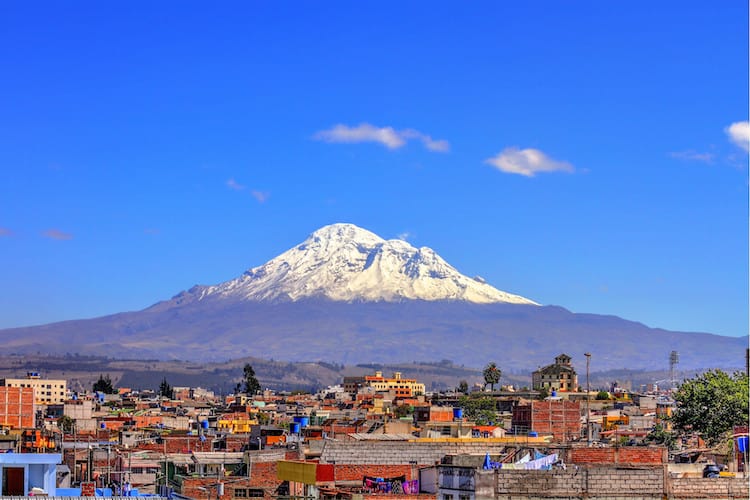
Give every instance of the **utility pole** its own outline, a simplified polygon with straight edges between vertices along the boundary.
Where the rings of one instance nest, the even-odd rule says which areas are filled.
[[[78,453],[77,440],[77,422],[78,421],[74,420],[73,425],[74,448],[73,449],[73,484],[76,484],[77,457]]]
[[[587,446],[591,446],[591,440],[590,417],[590,389],[589,374],[591,353],[587,352],[583,354],[586,356],[586,386],[587,390],[586,399],[586,426]]]

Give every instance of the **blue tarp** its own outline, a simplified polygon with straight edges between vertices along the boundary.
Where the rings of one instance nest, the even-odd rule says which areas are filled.
[[[739,452],[744,453],[748,450],[748,436],[741,436],[737,438],[737,445]]]

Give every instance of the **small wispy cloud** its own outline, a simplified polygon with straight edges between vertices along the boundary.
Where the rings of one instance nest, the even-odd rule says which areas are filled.
[[[226,181],[226,186],[230,189],[237,191],[241,191],[245,189],[247,187],[243,185],[238,183],[234,178],[231,178]]]
[[[690,161],[695,161],[707,163],[713,163],[716,157],[716,155],[712,153],[702,153],[692,150],[688,150],[684,151],[672,152],[668,153],[668,155],[673,158],[681,160]]]
[[[10,229],[6,228],[0,227],[0,237],[9,237],[13,236],[13,232]]]
[[[571,173],[575,171],[574,167],[568,162],[554,160],[541,151],[533,148],[528,148],[522,150],[516,147],[508,147],[497,155],[486,160],[485,163],[490,164],[502,172],[523,175],[523,176],[532,177],[539,173],[556,172],[566,172]]]
[[[57,229],[50,229],[43,232],[42,235],[47,238],[60,241],[73,239],[73,235],[69,233],[64,232]]]
[[[409,232],[403,232],[396,236],[398,240],[408,241],[412,236],[413,235]]]
[[[750,151],[750,122],[746,121],[741,121],[730,124],[725,130],[731,142],[738,146],[747,152]]]
[[[448,141],[434,139],[429,135],[414,129],[397,130],[390,126],[378,127],[365,122],[353,127],[342,124],[336,125],[330,129],[317,132],[313,135],[313,139],[331,143],[355,143],[374,142],[393,150],[403,147],[411,140],[418,140],[428,151],[437,152],[448,152],[450,148]]]
[[[143,230],[144,234],[154,236],[159,235],[161,234],[161,230],[153,228],[147,228]]]
[[[405,139],[413,139],[421,141],[426,149],[433,152],[448,152],[450,148],[449,143],[445,140],[435,140],[430,136],[413,129],[405,129],[399,133]]]
[[[250,194],[260,203],[265,203],[270,197],[270,193],[256,190],[252,190]]]

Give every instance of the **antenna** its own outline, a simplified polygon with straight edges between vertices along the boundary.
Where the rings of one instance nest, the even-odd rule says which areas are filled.
[[[674,369],[675,365],[679,362],[679,355],[678,351],[672,350],[669,356],[670,370],[670,380],[672,388],[676,387],[676,382],[674,373]]]

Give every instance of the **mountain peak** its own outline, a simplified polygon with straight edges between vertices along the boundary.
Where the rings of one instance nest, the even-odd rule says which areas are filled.
[[[246,271],[241,277],[215,286],[195,287],[186,294],[198,300],[224,298],[257,301],[299,300],[305,298],[323,298],[342,302],[424,300],[428,301],[451,300],[478,303],[508,303],[538,305],[529,299],[498,290],[483,281],[464,276],[428,247],[416,248],[404,240],[386,240],[369,231],[349,223],[338,223],[322,227],[311,234],[305,241],[264,264]],[[185,294],[180,294],[181,301],[186,299]]]
[[[333,240],[349,240],[364,241],[383,242],[384,240],[375,234],[367,230],[350,223],[336,223],[324,226],[313,232],[308,239]]]

